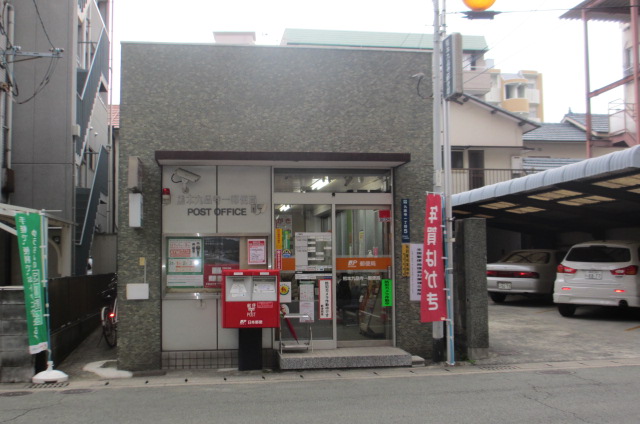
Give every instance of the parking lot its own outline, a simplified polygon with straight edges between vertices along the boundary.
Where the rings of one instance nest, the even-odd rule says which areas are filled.
[[[489,330],[490,354],[489,358],[476,361],[477,364],[508,364],[538,362],[575,361],[640,357],[640,309],[620,309],[589,306],[579,307],[573,318],[565,318],[559,315],[557,308],[551,301],[510,295],[504,303],[497,304],[489,299]]]

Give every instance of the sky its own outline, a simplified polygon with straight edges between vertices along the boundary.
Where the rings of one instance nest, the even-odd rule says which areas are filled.
[[[433,33],[433,0],[235,0],[182,0],[178,2],[162,0],[113,0],[114,22],[113,34],[114,50],[113,104],[119,104],[120,43],[124,41],[183,43],[214,43],[213,31],[255,31],[258,45],[277,45],[285,28],[323,29],[415,33]],[[560,20],[559,16],[569,9],[579,4],[581,0],[497,0],[490,10],[503,12],[491,20],[468,20],[460,13],[469,10],[461,0],[447,0],[446,5],[446,17],[447,33],[458,32],[464,35],[483,35],[490,49],[485,55],[485,59],[493,59],[495,68],[507,73],[514,73],[520,70],[534,70],[543,74],[544,122],[559,122],[569,109],[577,113],[586,112],[583,27],[582,21]],[[617,23],[589,22],[591,73],[591,91],[622,78],[622,49],[621,32]],[[623,98],[619,89],[592,100],[592,113],[608,113],[609,102]]]

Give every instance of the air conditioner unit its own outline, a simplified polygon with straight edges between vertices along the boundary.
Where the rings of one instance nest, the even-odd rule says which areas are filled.
[[[522,169],[523,164],[523,160],[521,156],[512,156],[511,159],[511,169]]]

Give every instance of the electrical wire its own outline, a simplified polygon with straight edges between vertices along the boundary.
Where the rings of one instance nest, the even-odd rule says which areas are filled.
[[[51,57],[48,67],[43,78],[40,83],[31,96],[24,100],[17,102],[17,104],[22,104],[26,103],[34,98],[49,84],[50,80],[54,73],[58,62],[57,61],[58,57]]]
[[[528,15],[520,24],[514,26],[514,30],[507,34],[486,50],[478,54],[471,56],[471,59],[467,65],[463,66],[463,70],[469,68],[473,59],[481,58],[486,55],[489,51],[495,50],[496,47],[506,40],[509,39],[512,33],[519,30],[530,18]],[[568,11],[576,8],[568,9],[541,9],[542,5],[548,0],[543,0],[538,8],[525,11],[520,11],[500,12],[503,13],[522,13],[543,12]],[[468,83],[494,69],[496,69],[496,63],[492,66],[488,67],[481,71],[476,73],[470,78],[464,81],[464,83]],[[524,47],[519,49],[506,58],[500,60],[504,61],[526,50]],[[453,12],[456,13],[463,13],[461,12]]]
[[[51,81],[58,63],[59,56],[52,56],[42,79],[30,97],[15,103],[19,104],[25,104],[37,96]],[[11,61],[6,60],[7,55],[6,51],[14,48],[12,42],[9,38],[3,24],[4,18],[6,12],[7,2],[5,2],[2,9],[2,14],[0,17],[0,34],[7,36],[7,45],[3,55],[2,61],[0,61],[0,68],[4,69],[8,71],[7,65],[13,63],[19,63],[31,60],[40,59],[40,57],[31,57],[20,59],[15,58]],[[18,97],[20,92],[15,76],[10,71],[5,74],[14,99]],[[48,42],[53,51],[56,49],[49,35],[44,23],[36,0],[32,0],[41,26]]]
[[[531,13],[540,12],[567,12],[570,10],[580,10],[599,11],[603,11],[608,9],[613,10],[619,8],[614,6],[588,7],[565,9],[567,8],[551,9],[541,9],[542,5],[547,1],[543,0],[538,8],[521,11],[500,11],[501,14]],[[524,19],[521,24],[514,27],[516,29],[499,40],[486,50],[470,57],[469,63],[462,68],[464,69],[468,69],[474,59],[482,58],[484,56],[490,51],[494,49],[504,41],[508,39],[512,33],[518,30],[530,18]],[[495,65],[476,74],[471,78],[464,82],[469,82],[496,67]],[[448,12],[447,14],[456,15],[464,14],[464,12]],[[524,47],[511,55],[510,57],[525,50]]]
[[[56,49],[50,38],[43,21],[39,10],[38,5],[36,0],[32,0],[35,8],[36,13],[38,17],[44,33],[52,49]]]

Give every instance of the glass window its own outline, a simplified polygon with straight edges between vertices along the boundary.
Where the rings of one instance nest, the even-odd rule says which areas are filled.
[[[389,170],[353,170],[349,169],[339,170],[321,170],[289,169],[275,169],[274,174],[274,192],[297,193],[327,192],[332,193],[391,193],[391,175]]]
[[[615,262],[628,262],[631,258],[630,251],[628,248],[614,247],[602,245],[592,245],[592,246],[572,248],[566,258],[567,261],[584,262],[598,262],[602,263]]]
[[[548,263],[550,258],[550,254],[546,252],[517,251],[511,254],[505,258],[504,262],[515,263],[523,263],[544,264]]]
[[[263,239],[266,250],[265,254],[268,258],[268,237],[234,236],[223,236],[211,235],[207,236],[185,235],[164,236],[165,267],[166,281],[166,293],[220,293],[222,285],[222,274],[224,270],[235,269],[256,269],[265,268],[268,264],[251,264],[248,255],[248,239]]]
[[[463,169],[464,167],[464,156],[463,151],[457,151],[453,150],[451,153],[451,168],[454,169]]]

